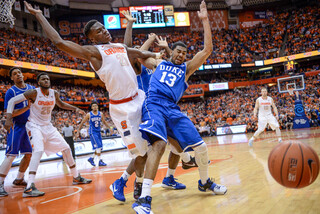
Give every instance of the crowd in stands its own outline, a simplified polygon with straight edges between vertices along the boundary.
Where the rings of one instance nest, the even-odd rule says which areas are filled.
[[[254,132],[257,128],[257,120],[252,118],[255,101],[260,95],[260,86],[253,85],[232,90],[222,91],[208,97],[196,100],[194,99],[179,103],[181,110],[188,115],[200,132],[204,131],[214,136],[216,128],[221,126],[247,124],[247,132]],[[320,125],[319,109],[320,87],[320,75],[316,75],[309,77],[305,77],[305,90],[299,92],[303,101],[306,114],[312,127]],[[287,93],[279,93],[276,85],[268,87],[268,96],[273,97],[279,113],[279,122],[281,129],[292,129],[294,114],[294,102],[295,98]],[[86,131],[81,135],[77,129],[83,117],[83,115],[70,111],[66,111],[55,109],[52,115],[52,122],[59,132],[66,123],[70,123],[77,131],[76,136],[80,139],[87,138],[88,136]],[[109,116],[107,108],[102,108],[102,111],[111,127],[102,127],[102,135],[105,136],[119,135]],[[0,143],[4,140],[6,132],[3,127],[5,120],[3,111],[0,111]],[[77,94],[77,89],[82,90],[82,88],[65,86],[54,87],[67,94],[70,90]],[[88,124],[85,124],[84,130],[88,129]],[[7,87],[3,82],[0,85]],[[203,90],[196,88],[192,90]],[[92,93],[89,90],[88,94]]]
[[[320,8],[305,7],[300,9],[285,11],[275,12],[273,17],[269,17],[265,22],[250,28],[244,29],[229,29],[213,30],[213,52],[207,60],[205,64],[229,63],[242,63],[251,62],[258,59],[267,59],[279,57],[281,47],[285,47],[284,51],[284,55],[300,53],[319,49],[320,45],[319,41],[320,37],[319,29],[320,21]],[[77,59],[57,49],[47,38],[30,35],[18,32],[13,29],[0,29],[0,52],[2,56],[10,59],[30,62],[82,70],[91,70],[88,61]],[[173,33],[164,32],[162,36],[166,36],[169,45],[180,40],[186,42],[188,49],[187,59],[192,58],[197,52],[203,48],[203,37],[202,32],[188,32],[176,31]],[[147,34],[136,34],[133,38],[133,45],[142,45],[147,39]],[[71,40],[81,45],[90,44],[84,36],[80,35],[65,39]],[[112,42],[123,42],[123,35],[120,37],[115,37]],[[150,50],[155,51],[160,51],[159,47],[153,45]]]

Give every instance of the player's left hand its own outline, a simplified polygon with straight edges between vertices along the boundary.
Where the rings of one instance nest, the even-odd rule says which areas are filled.
[[[198,15],[198,16],[201,20],[206,19],[208,18],[207,11],[207,9],[205,1],[203,0],[200,5],[200,11],[197,11]]]
[[[135,22],[136,20],[136,18],[133,18],[130,11],[128,10],[123,10],[125,11],[121,11],[121,12],[129,22]]]
[[[32,4],[30,4],[25,1],[24,2],[24,3],[29,12],[33,15],[36,15],[37,13],[41,13],[43,12],[39,9],[35,9],[30,5]]]

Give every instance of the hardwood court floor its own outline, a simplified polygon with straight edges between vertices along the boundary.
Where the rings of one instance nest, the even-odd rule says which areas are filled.
[[[303,214],[320,213],[320,177],[311,185],[302,189],[289,189],[281,186],[272,178],[268,170],[267,160],[269,153],[277,143],[274,132],[262,133],[260,140],[255,141],[252,149],[248,147],[247,142],[251,135],[243,134],[204,138],[208,145],[209,157],[212,161],[209,167],[209,175],[215,178],[216,182],[226,185],[228,189],[227,195],[217,196],[210,193],[203,193],[198,191],[197,184],[199,177],[197,169],[183,170],[179,164],[176,174],[178,181],[187,185],[187,190],[170,190],[164,189],[159,185],[166,173],[168,152],[167,150],[162,160],[152,191],[153,200],[152,205],[152,212],[164,214],[168,213],[181,214],[197,213],[206,214],[216,213],[221,214],[228,213],[232,214],[253,213],[286,213]],[[5,182],[5,187],[10,196],[0,198],[0,214],[10,213],[51,214],[75,213],[79,214],[100,213],[109,213],[116,214],[135,213],[130,207],[134,201],[132,196],[134,175],[129,180],[125,192],[127,201],[123,203],[113,199],[109,186],[114,180],[120,177],[130,160],[125,150],[104,153],[103,158],[108,165],[107,167],[92,167],[87,161],[87,157],[80,157],[76,160],[82,176],[93,179],[93,184],[72,186],[72,178],[68,173],[68,169],[62,161],[54,161],[42,163],[39,167],[36,183],[37,189],[47,192],[45,196],[37,198],[22,198],[22,189],[11,188],[11,184],[16,175],[18,167],[14,167],[10,172]],[[302,129],[291,131],[282,131],[283,140],[297,139],[308,144],[314,148],[319,156],[320,150],[320,129]]]

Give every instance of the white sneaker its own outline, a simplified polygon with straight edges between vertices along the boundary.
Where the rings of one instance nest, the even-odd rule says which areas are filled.
[[[224,195],[227,191],[227,190],[226,186],[217,184],[216,185],[213,189],[213,192],[217,195]]]
[[[248,142],[249,147],[252,147],[253,145],[253,141],[255,141],[251,138]]]

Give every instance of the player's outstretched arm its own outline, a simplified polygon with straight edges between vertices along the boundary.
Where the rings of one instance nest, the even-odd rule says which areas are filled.
[[[75,106],[74,106],[62,101],[60,98],[60,96],[59,92],[55,91],[54,90],[56,101],[56,105],[61,108],[66,110],[70,110],[78,112],[81,114],[84,114],[84,111]]]
[[[111,127],[111,125],[107,122],[103,113],[101,113],[101,119],[103,123],[106,127]]]
[[[62,39],[56,30],[54,29],[43,15],[41,10],[37,10],[33,8],[30,4],[25,1],[24,2],[24,3],[31,14],[35,16],[41,25],[44,31],[48,37],[54,44],[56,46],[61,50],[75,57],[85,59],[89,61],[91,61],[91,57],[100,52],[94,47],[92,46],[81,46],[76,43]]]
[[[90,113],[87,113],[86,115],[81,122],[78,129],[78,133],[80,134],[80,130],[82,129],[83,124],[87,122],[90,118]]]
[[[128,25],[127,23],[124,39],[124,44],[128,46],[128,47],[132,47],[132,28],[133,24],[136,20],[136,18],[133,18],[130,11],[126,10],[128,11],[122,11],[121,13],[124,15],[128,22]]]
[[[142,59],[146,59],[150,57],[153,58],[157,59],[161,58],[161,53],[154,53],[147,51],[142,51],[134,48],[130,48],[126,47],[128,56],[130,61],[134,61],[136,59],[140,58]]]
[[[212,34],[211,30],[207,13],[206,3],[203,0],[200,5],[200,11],[198,11],[198,15],[202,22],[204,30],[204,49],[196,54],[193,58],[193,59],[187,62],[187,70],[186,79],[187,79],[203,64],[212,52],[213,48],[212,39]]]
[[[157,36],[157,35],[153,33],[149,33],[151,34],[148,34],[148,38],[140,48],[139,50],[144,51],[148,51],[150,47],[155,40]]]
[[[30,103],[30,99],[33,103],[35,100],[37,95],[37,91],[35,89],[27,91],[23,94],[18,95],[10,99],[8,103],[6,115],[7,119],[6,118],[5,126],[4,126],[7,131],[10,132],[10,129],[13,125],[12,117],[13,117],[14,106],[18,103],[22,102],[26,100],[29,100]]]

